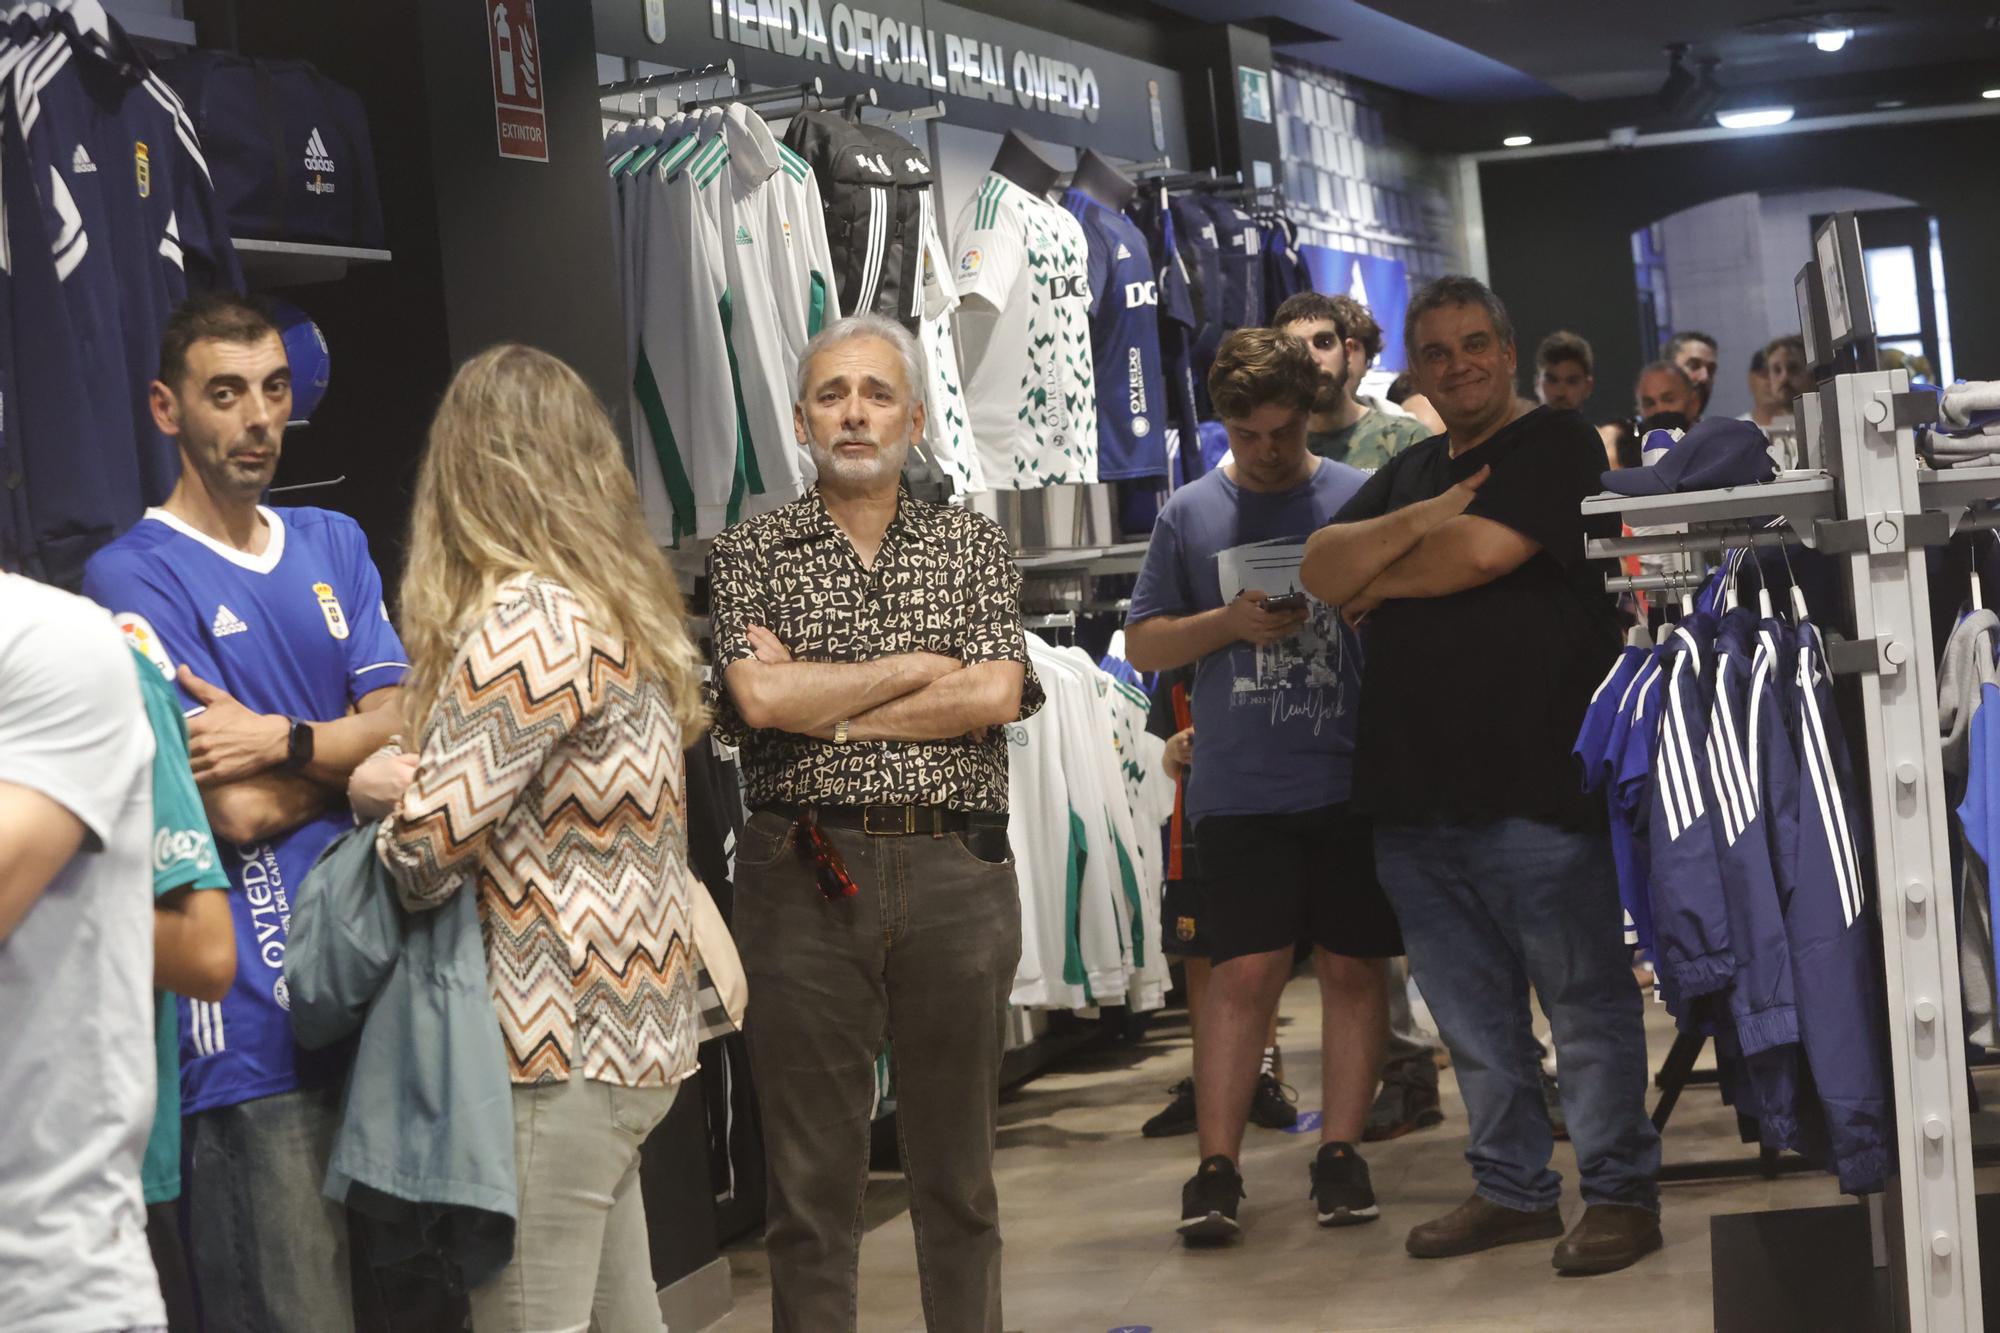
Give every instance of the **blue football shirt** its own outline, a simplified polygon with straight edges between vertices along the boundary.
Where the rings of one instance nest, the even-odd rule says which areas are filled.
[[[380,581],[359,526],[346,516],[311,508],[259,510],[271,527],[265,552],[254,557],[220,544],[158,509],[98,553],[85,567],[84,592],[111,610],[134,645],[166,673],[182,665],[257,712],[318,722],[336,720],[372,691],[401,684],[407,672],[407,655],[387,617]],[[243,847],[221,842],[237,936],[237,978],[219,1004],[181,1000],[182,1095],[185,1114],[264,1097],[321,1081],[333,1071],[329,1054],[299,1052],[292,1039],[283,969],[293,895],[319,853],[353,821],[343,800],[312,821],[267,842]],[[202,706],[182,691],[181,706],[192,717]]]
[[[1156,479],[1168,476],[1165,399],[1159,321],[1160,300],[1159,279],[1144,235],[1131,218],[1074,188],[1065,193],[1063,206],[1081,222],[1087,241],[1092,337],[1098,404],[1098,476],[1101,481]]]

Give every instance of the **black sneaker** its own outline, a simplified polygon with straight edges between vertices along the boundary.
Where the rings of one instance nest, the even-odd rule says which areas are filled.
[[[1385,1081],[1364,1125],[1363,1142],[1377,1142],[1391,1140],[1415,1131],[1436,1126],[1444,1120],[1437,1084],[1434,1077],[1431,1081]]]
[[[1320,1225],[1329,1227],[1355,1225],[1377,1219],[1379,1213],[1367,1166],[1350,1143],[1324,1143],[1311,1166],[1312,1192]]]
[[[1142,1128],[1142,1135],[1149,1138],[1171,1137],[1194,1132],[1197,1126],[1194,1085],[1190,1076],[1169,1088],[1172,1099],[1166,1108],[1147,1121]]]
[[[1242,1179],[1235,1165],[1227,1156],[1217,1155],[1204,1160],[1194,1177],[1185,1186],[1183,1192],[1183,1216],[1178,1228],[1180,1235],[1190,1242],[1227,1240],[1241,1233],[1236,1217],[1239,1200],[1244,1197]]]
[[[1249,1121],[1262,1127],[1281,1130],[1291,1128],[1297,1123],[1296,1092],[1270,1072],[1260,1073],[1248,1114]]]

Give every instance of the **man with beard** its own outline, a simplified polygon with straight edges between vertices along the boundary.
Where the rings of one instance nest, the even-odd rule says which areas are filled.
[[[1002,529],[973,511],[915,500],[900,486],[903,461],[925,427],[923,354],[905,328],[877,315],[839,319],[809,342],[801,358],[794,430],[817,467],[817,484],[797,501],[724,531],[709,555],[717,735],[740,747],[750,818],[737,845],[734,929],[755,1003],[747,1034],[761,1108],[769,1179],[767,1238],[775,1329],[818,1332],[855,1328],[859,1201],[867,1179],[876,1062],[887,1037],[896,1051],[898,1112],[918,1236],[924,1310],[929,1328],[1001,1332],[1000,1239],[992,1166],[1007,1005],[1021,948],[1022,910],[1007,837],[1008,741],[1003,729],[1041,706],[1019,615],[1021,580]]]
[[[343,1209],[321,1195],[340,1114],[338,1059],[294,1046],[283,967],[293,896],[321,851],[352,822],[346,795],[350,773],[400,729],[399,687],[407,671],[405,652],[387,618],[379,578],[359,527],[347,516],[312,508],[272,509],[259,504],[276,471],[291,404],[291,372],[282,339],[262,306],[230,293],[194,297],[174,312],[162,340],[159,378],[150,389],[154,421],[179,447],[182,475],[164,504],[90,559],[83,591],[112,612],[132,644],[177,685],[188,722],[191,766],[231,882],[237,965],[233,986],[219,1003],[181,999],[181,1052],[190,1260],[210,1330],[352,1330],[359,1295],[365,1320],[378,1309],[372,1283],[351,1292],[349,1231]]]
[[[1313,405],[1308,423],[1308,444],[1313,454],[1369,471],[1379,466],[1430,431],[1412,417],[1392,415],[1355,396],[1372,356],[1353,320],[1343,318],[1338,301],[1315,292],[1303,292],[1286,299],[1274,314],[1273,327],[1305,342],[1322,374],[1321,390]]]
[[[1698,420],[1706,411],[1713,391],[1719,363],[1718,345],[1714,337],[1703,332],[1690,330],[1676,333],[1668,343],[1662,358],[1680,368],[1688,380],[1695,396],[1688,413],[1691,423]]]

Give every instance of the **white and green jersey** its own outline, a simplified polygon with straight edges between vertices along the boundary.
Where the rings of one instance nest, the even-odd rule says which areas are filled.
[[[725,332],[733,320],[734,300],[716,227],[699,202],[696,185],[687,167],[702,147],[699,135],[689,130],[633,164],[637,172],[625,182],[628,262],[638,267],[633,385],[638,489],[650,533],[664,545],[692,536],[712,536],[741,516],[748,491],[748,441],[741,420],[737,370]]]
[[[991,173],[960,215],[956,230],[954,279],[960,298],[968,303],[959,317],[967,348],[971,426],[986,484],[995,488],[1029,489],[1059,483],[1084,483],[1097,481],[1097,408],[1091,342],[1086,236],[1077,220],[1064,210]]]
[[[839,313],[818,189],[804,160],[774,139],[764,121],[748,108],[733,104],[726,113],[718,109],[703,117],[703,142],[686,168],[703,209],[716,226],[733,301],[727,337],[738,369],[742,413],[751,445],[750,497],[745,513],[762,513],[798,498],[814,477],[812,464],[794,428],[795,383],[800,354],[811,335]]]
[[[926,362],[925,404],[927,416],[925,442],[941,471],[952,478],[961,494],[988,490],[975,445],[970,421],[970,404],[964,392],[957,346],[952,333],[952,315],[962,305],[951,275],[949,255],[936,223],[931,191],[926,190],[922,198],[920,271],[922,275],[923,305],[918,334]]]

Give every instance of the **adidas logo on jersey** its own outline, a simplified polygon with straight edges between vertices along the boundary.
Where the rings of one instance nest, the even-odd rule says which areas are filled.
[[[225,605],[220,605],[211,626],[213,636],[219,638],[247,632],[249,626]]]
[[[738,246],[747,246],[753,243],[752,235],[745,224],[739,224],[735,239]]]
[[[1116,248],[1115,259],[1120,261],[1130,259],[1132,254],[1129,249],[1122,241]]]
[[[335,165],[329,155],[320,131],[315,127],[310,134],[304,158],[304,165],[307,170],[325,173],[331,173],[336,170]]]
[[[76,146],[72,159],[72,173],[78,175],[97,172],[98,169],[88,154],[84,146],[80,143]]]

